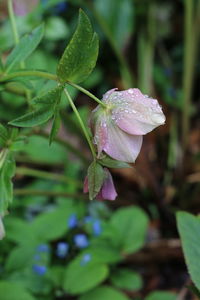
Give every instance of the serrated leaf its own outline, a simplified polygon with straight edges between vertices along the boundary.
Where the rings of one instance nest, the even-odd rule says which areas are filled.
[[[98,160],[98,164],[99,163],[104,166],[111,168],[131,168],[131,166],[127,163],[115,160],[107,156],[103,157],[103,158]]]
[[[50,146],[56,136],[59,130],[61,122],[60,114],[59,111],[56,111],[54,114],[53,122],[49,138],[49,144]]]
[[[40,42],[42,38],[44,32],[44,28],[43,24],[34,29],[30,34],[26,35],[20,39],[20,41],[15,47],[12,51],[7,58],[5,67],[7,72],[13,68],[14,66],[22,61],[23,61],[34,51]]]
[[[92,200],[96,197],[100,190],[103,184],[104,178],[104,171],[102,166],[94,161],[89,167],[88,170],[88,183],[89,195],[89,199]]]
[[[40,125],[48,121],[53,115],[54,111],[54,107],[52,106],[43,105],[41,106],[35,110],[20,117],[8,123],[11,125],[21,127],[31,127]]]
[[[142,287],[142,279],[140,275],[139,274],[128,269],[122,268],[118,269],[120,270],[115,270],[111,276],[110,278],[113,285],[118,288],[131,291],[135,291],[141,289]]]
[[[121,251],[126,254],[136,252],[144,245],[146,237],[148,225],[148,218],[145,212],[141,209],[137,207],[130,207],[124,208],[120,208],[113,214],[111,218],[110,223],[117,232],[117,236],[113,237],[113,242],[118,244],[116,246],[120,247]]]
[[[15,162],[11,154],[8,154],[1,169],[0,170],[0,214],[4,214],[7,209],[10,202],[11,203],[12,202],[13,194],[13,185],[11,180],[15,173]]]
[[[101,286],[94,289],[83,295],[78,299],[81,300],[127,300],[129,299],[126,295],[114,288],[109,286]]]
[[[60,81],[61,82],[72,81],[70,82],[78,83],[85,80],[92,71],[95,66],[98,55],[98,51],[99,45],[98,38],[97,34],[93,31],[90,21],[86,14],[81,10],[79,12],[79,19],[77,28],[72,38],[66,48],[59,62],[57,70],[57,75]]]
[[[200,219],[186,212],[178,212],[177,216],[177,220],[178,228],[180,234],[183,250],[187,266],[192,280],[198,289],[200,290]]]
[[[95,287],[108,277],[108,269],[107,265],[99,263],[93,262],[91,256],[91,261],[90,261],[85,264],[82,263],[83,259],[84,256],[81,254],[70,263],[67,267],[64,276],[63,285],[63,289],[67,292],[73,295],[80,294],[81,294]]]

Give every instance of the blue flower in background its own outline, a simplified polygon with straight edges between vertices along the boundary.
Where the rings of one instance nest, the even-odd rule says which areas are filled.
[[[79,248],[84,248],[88,246],[89,244],[89,242],[87,236],[84,234],[78,234],[74,236],[74,241],[75,245]]]
[[[43,275],[47,272],[47,267],[43,265],[34,264],[33,267],[33,271],[37,274],[42,276]]]
[[[84,223],[88,224],[92,222],[93,221],[93,217],[89,216],[86,216],[84,219]]]
[[[57,244],[56,255],[61,258],[65,258],[68,253],[69,247],[69,245],[65,242],[60,242]]]
[[[37,251],[40,252],[49,252],[49,250],[50,250],[48,245],[46,244],[41,244],[37,247]]]
[[[62,2],[57,4],[53,11],[55,14],[58,14],[63,12],[67,9],[68,3],[65,1]]]
[[[69,218],[67,223],[69,228],[71,229],[76,227],[78,223],[77,217],[75,213],[73,214],[71,214]]]
[[[93,223],[92,226],[94,235],[97,236],[101,234],[102,230],[102,228],[100,220],[96,219]]]
[[[90,253],[86,253],[85,255],[84,253],[83,259],[82,257],[81,264],[82,266],[87,264],[91,259],[91,254]]]

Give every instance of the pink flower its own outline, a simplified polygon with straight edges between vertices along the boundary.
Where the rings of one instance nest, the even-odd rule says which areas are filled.
[[[15,14],[19,16],[23,16],[27,14],[33,10],[35,6],[39,3],[39,0],[13,0],[13,5],[15,13]]]
[[[99,192],[96,197],[99,200],[115,200],[115,199],[117,195],[114,185],[112,177],[108,169],[106,168],[104,168],[104,178],[103,183],[101,187]],[[84,183],[84,190],[83,188],[84,193],[88,193],[89,189],[88,184],[88,176],[86,176]]]
[[[94,138],[94,142],[97,146],[98,153],[98,157],[100,157],[102,150],[111,157],[117,160],[131,163],[135,161],[140,151],[142,143],[143,135],[151,131],[158,126],[165,123],[165,117],[157,100],[142,94],[139,89],[134,88],[123,91],[117,91],[117,89],[113,89],[104,94],[102,101],[107,105],[107,109],[98,104],[97,108],[92,113],[90,121],[90,125]]]

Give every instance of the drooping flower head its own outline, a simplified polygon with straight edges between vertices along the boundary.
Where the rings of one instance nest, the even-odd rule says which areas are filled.
[[[90,121],[90,125],[94,138],[94,142],[97,146],[98,153],[98,157],[100,157],[102,150],[111,157],[117,160],[131,163],[135,161],[140,151],[142,143],[143,136],[165,122],[165,117],[157,100],[149,97],[147,95],[143,95],[139,89],[134,88],[123,91],[117,91],[117,89],[113,89],[104,94],[102,101],[107,105],[107,109],[98,104],[97,108],[92,113]]]

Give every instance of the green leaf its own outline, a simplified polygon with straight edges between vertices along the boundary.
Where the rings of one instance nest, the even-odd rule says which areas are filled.
[[[8,123],[9,124],[14,126],[23,127],[32,127],[40,125],[48,121],[53,115],[54,111],[54,107],[52,106],[48,106],[44,104],[38,108],[36,110],[26,114]]]
[[[13,68],[14,66],[22,61],[23,61],[34,51],[40,42],[42,38],[44,30],[44,26],[42,25],[41,25],[37,27],[28,35],[25,35],[24,37],[20,39],[20,41],[12,51],[7,58],[5,67],[6,67],[7,72]]]
[[[111,287],[107,286],[100,286],[102,287],[98,287],[90,291],[79,298],[79,300],[127,300],[129,299],[126,295],[119,291]],[[159,300],[161,300],[160,298]]]
[[[89,166],[88,171],[88,183],[89,195],[89,199],[92,200],[96,197],[100,190],[103,184],[104,178],[104,171],[101,165],[93,161],[91,165]]]
[[[99,163],[104,166],[111,168],[131,168],[131,166],[127,163],[115,160],[107,156],[103,157],[103,158],[98,160],[98,164]]]
[[[3,295],[3,300],[34,300],[35,298],[20,284],[13,282],[4,281],[0,281],[0,295]]]
[[[115,270],[111,277],[110,277],[112,284],[118,288],[131,291],[136,291],[142,288],[142,284],[143,284],[141,276],[137,273],[127,269],[124,269],[120,268],[119,270]]]
[[[141,209],[137,207],[133,206],[132,207],[128,207],[119,209],[112,215],[110,223],[116,231],[117,235],[113,237],[113,242],[117,243],[117,244],[121,249],[124,253],[129,254],[127,253],[132,253],[138,250],[144,245],[146,237],[148,225],[148,218],[145,212]]]
[[[7,128],[1,124],[0,125],[0,147],[4,147],[9,137],[9,134]]]
[[[76,207],[71,204],[70,202],[66,204],[59,207],[53,211],[44,213],[35,218],[35,219],[30,225],[30,234],[34,235],[37,240],[43,241],[47,241],[57,239],[61,237],[62,235],[66,234],[68,230],[67,225],[67,221],[71,214],[77,213],[76,212]]]
[[[62,56],[58,65],[57,71],[57,75],[61,83],[62,82],[71,81],[71,82],[78,83],[85,80],[92,71],[95,66],[98,55],[98,46],[99,48],[98,38],[97,34],[93,31],[91,24],[86,14],[81,10],[79,12],[79,19],[77,28],[73,36],[65,50]]]
[[[85,264],[82,263],[83,258],[83,254],[81,254],[67,266],[64,277],[63,285],[63,289],[67,292],[73,295],[80,294],[85,292],[93,288],[99,284],[107,278],[108,274],[108,269],[107,265],[93,262],[91,257],[91,261],[90,261]]]
[[[53,122],[49,138],[49,144],[50,146],[56,136],[59,130],[61,123],[61,119],[59,111],[56,110],[56,112],[54,114]]]
[[[61,85],[57,86],[57,87],[50,90],[46,93],[40,96],[36,97],[32,100],[33,105],[41,104],[42,105],[47,105],[51,106],[59,104],[62,92],[64,87]]]
[[[17,271],[24,269],[33,264],[33,259],[35,252],[36,254],[35,247],[32,246],[34,245],[25,245],[14,248],[13,250],[12,250],[7,258],[6,263],[6,271],[10,272]]]
[[[126,44],[130,36],[133,32],[134,26],[134,1],[130,0],[95,0],[94,5],[104,24],[104,28],[106,27],[105,35],[111,35],[113,42],[117,48],[121,51]]]
[[[192,280],[198,289],[200,290],[200,219],[186,212],[178,212],[177,215],[177,220],[178,228],[181,239],[184,254],[189,273],[192,279]]]
[[[3,165],[0,170],[0,214],[4,214],[8,207],[9,203],[11,203],[13,198],[13,185],[11,180],[15,173],[15,162],[11,154],[8,154],[5,160]]]
[[[160,299],[165,300],[175,300],[177,299],[177,295],[174,294],[174,293],[162,291],[157,291],[150,293],[146,298],[145,296],[145,300],[162,300]]]
[[[32,136],[28,138],[28,143],[25,143],[23,148],[22,151],[23,155],[33,162],[45,163],[52,164],[62,164],[62,166],[65,161],[67,161],[67,153],[65,147],[55,142],[49,147],[48,139],[44,137],[36,135]],[[40,155],[37,154],[39,153]]]

